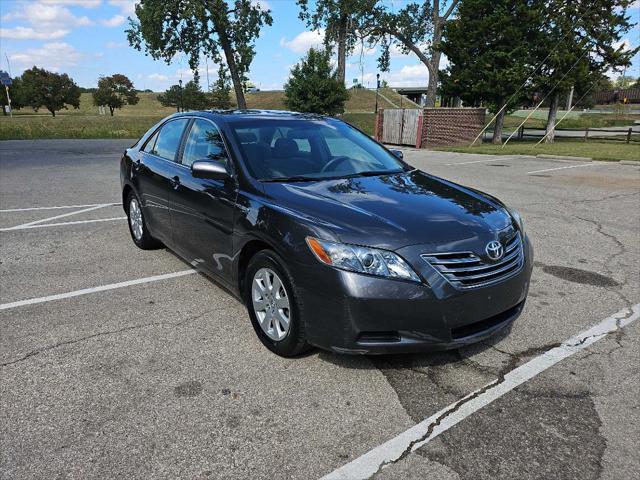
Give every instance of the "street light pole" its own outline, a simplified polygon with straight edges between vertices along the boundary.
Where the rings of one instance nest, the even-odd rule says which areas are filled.
[[[180,97],[180,103],[179,110],[182,112],[184,112],[183,102],[183,98],[182,79],[180,79],[178,83],[179,83]]]
[[[380,85],[380,79],[379,81],[380,75],[378,72],[376,75],[376,88],[375,105],[375,109],[374,113],[377,114],[378,110],[378,93]]]

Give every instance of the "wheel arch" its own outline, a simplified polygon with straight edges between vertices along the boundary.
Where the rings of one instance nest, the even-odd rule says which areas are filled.
[[[277,250],[270,244],[264,240],[256,238],[248,241],[243,246],[238,256],[237,273],[237,286],[240,294],[244,299],[244,290],[245,286],[244,283],[246,271],[250,261],[258,252],[268,249],[277,253]]]
[[[122,205],[125,212],[128,213],[128,209],[127,198],[129,196],[130,192],[134,191],[132,187],[128,184],[125,184],[122,191]]]

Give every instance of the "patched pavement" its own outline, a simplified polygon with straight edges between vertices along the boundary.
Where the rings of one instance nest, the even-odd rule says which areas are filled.
[[[478,389],[612,315],[640,301],[640,167],[603,162],[564,162],[523,157],[499,157],[405,150],[406,161],[428,172],[493,194],[521,212],[536,255],[531,291],[524,313],[510,331],[473,347],[431,354],[354,358],[318,351],[290,361],[273,356],[257,341],[243,306],[210,280],[195,274],[0,309],[0,478],[319,478],[352,461]],[[567,358],[470,415],[417,450],[377,471],[376,479],[635,478],[639,470],[640,322],[635,322]],[[129,236],[119,203],[119,154],[133,141],[5,141],[0,144],[0,297],[1,305],[186,270],[190,267],[167,250],[144,252],[135,248]],[[68,213],[72,215],[34,224],[39,228],[7,229]]]

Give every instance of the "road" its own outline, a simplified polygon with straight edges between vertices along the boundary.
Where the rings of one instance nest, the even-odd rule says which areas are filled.
[[[609,163],[589,163],[406,150],[406,161],[430,172],[496,195],[521,212],[537,253],[530,299],[511,331],[482,344],[449,352],[402,356],[354,357],[316,351],[297,359],[283,359],[270,354],[256,338],[243,306],[209,279],[189,271],[190,267],[167,250],[140,251],[131,242],[120,205],[118,160],[127,140],[0,141],[0,478],[176,478],[285,479],[340,478],[341,472],[364,472],[361,478],[392,479],[633,479],[639,470],[640,324],[630,307],[640,303],[640,167]],[[588,331],[594,325],[614,332]]]

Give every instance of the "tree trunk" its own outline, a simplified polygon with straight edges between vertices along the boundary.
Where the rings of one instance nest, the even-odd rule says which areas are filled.
[[[337,77],[340,82],[344,83],[345,79],[346,61],[346,52],[347,30],[349,17],[345,14],[341,14],[338,34],[337,69]]]
[[[110,114],[113,118],[114,114],[114,108],[110,106],[109,105]]]
[[[56,115],[55,110],[50,110],[52,114],[53,117],[57,116]]]
[[[431,61],[432,68],[429,70],[429,74],[428,85],[426,95],[426,101],[425,106],[430,107],[435,107],[437,94],[438,78],[438,71],[440,60],[440,52],[434,52]]]
[[[236,97],[238,109],[246,109],[247,107],[240,75],[239,75],[233,51],[231,47],[230,42],[225,29],[223,27],[219,29],[216,24],[216,30],[218,33],[219,40],[224,52],[230,74]]]
[[[556,120],[559,101],[560,94],[556,91],[553,95],[549,109],[548,118],[546,128],[546,134],[545,143],[554,143],[555,131]]]
[[[441,55],[440,48],[445,19],[439,15],[439,2],[434,2],[433,25],[434,23],[433,31],[432,52],[429,61],[430,65],[426,65],[429,71],[429,78],[427,92],[427,106],[434,107],[436,102],[437,91],[439,75],[439,68]]]
[[[495,121],[494,130],[492,140],[492,144],[498,145],[502,143],[502,134],[506,109],[502,109],[497,115]]]

